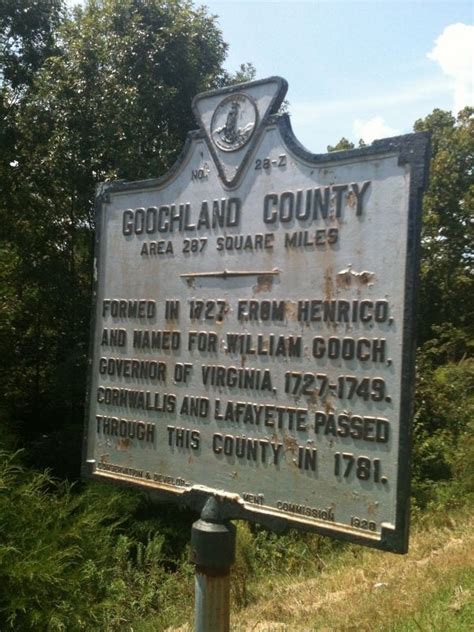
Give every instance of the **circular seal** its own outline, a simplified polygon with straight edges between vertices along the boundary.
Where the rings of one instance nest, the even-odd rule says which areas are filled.
[[[257,126],[258,114],[256,106],[251,98],[241,93],[237,93],[226,97],[217,107],[212,117],[210,130],[212,140],[217,147],[223,151],[229,152],[238,150],[246,144],[252,136]]]

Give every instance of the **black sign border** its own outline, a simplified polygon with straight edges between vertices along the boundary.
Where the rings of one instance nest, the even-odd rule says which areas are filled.
[[[81,474],[84,479],[112,481],[121,485],[148,491],[153,499],[160,502],[171,502],[200,512],[209,496],[214,495],[220,499],[223,519],[241,519],[256,522],[279,533],[290,528],[317,533],[378,549],[398,553],[406,553],[408,549],[411,479],[412,418],[415,375],[416,323],[418,295],[422,209],[422,196],[427,184],[430,150],[430,133],[420,132],[375,141],[372,145],[351,150],[319,154],[309,153],[294,136],[288,114],[274,114],[267,119],[262,128],[276,125],[289,152],[297,158],[317,167],[322,163],[338,163],[349,159],[374,158],[386,154],[398,154],[398,164],[410,166],[410,179],[407,232],[407,253],[404,294],[405,298],[402,344],[401,389],[396,515],[395,529],[382,528],[380,538],[353,531],[350,527],[334,529],[331,522],[314,524],[298,521],[298,514],[276,515],[246,508],[232,498],[194,489],[167,489],[145,481],[119,478],[109,474],[94,472],[94,462],[87,461],[90,405],[99,274],[101,255],[101,228],[111,193],[161,187],[180,172],[193,140],[206,139],[202,131],[189,132],[182,152],[170,171],[160,178],[132,182],[118,181],[103,183],[97,186],[95,204],[96,226],[90,340]],[[236,188],[228,185],[223,181],[224,189]],[[245,85],[241,84],[237,87],[241,92]],[[229,94],[228,89],[221,94]]]

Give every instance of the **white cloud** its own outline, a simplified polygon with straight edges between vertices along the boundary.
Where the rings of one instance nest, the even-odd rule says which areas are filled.
[[[399,134],[399,131],[388,126],[382,116],[378,115],[367,120],[355,119],[353,126],[353,132],[357,140],[362,139],[368,144],[374,141],[374,140],[392,136]]]
[[[363,96],[350,97],[342,99],[336,99],[319,102],[293,101],[290,94],[290,111],[292,118],[297,119],[301,123],[311,123],[316,117],[337,114],[354,113],[354,110],[380,109],[390,107],[411,105],[428,101],[438,100],[450,93],[453,83],[449,80],[443,81],[427,79],[422,79],[410,85],[400,86],[395,90],[385,92],[380,90],[376,93],[372,92]]]
[[[442,71],[448,76],[454,80],[454,109],[456,113],[467,105],[474,105],[474,26],[461,23],[456,23],[446,27],[442,33],[436,40],[433,50],[427,54],[428,58],[439,63]]]

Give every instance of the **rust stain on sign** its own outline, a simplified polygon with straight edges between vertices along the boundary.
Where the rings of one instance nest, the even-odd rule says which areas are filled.
[[[253,290],[255,294],[262,292],[271,292],[273,285],[274,277],[270,275],[261,275],[257,277],[257,285],[253,286]]]
[[[335,408],[333,404],[330,400],[326,399],[324,402],[324,408],[326,413],[329,413],[334,412]]]
[[[313,411],[317,410],[318,400],[317,389],[312,389],[309,396],[308,401],[308,408]]]
[[[298,317],[298,310],[297,303],[293,301],[287,300],[289,301],[285,301],[285,316],[286,320],[292,320],[296,321]]]
[[[373,272],[365,270],[360,272],[353,271],[350,265],[348,268],[341,271],[337,273],[336,278],[336,282],[338,287],[347,289],[351,286],[353,281],[361,285],[365,285],[369,286],[373,283],[375,276]]]
[[[290,452],[294,454],[297,453],[298,449],[298,444],[296,439],[290,435],[285,434],[283,438],[284,449],[285,453],[289,451]]]
[[[347,204],[351,209],[355,208],[357,203],[357,199],[353,191],[351,191],[347,194],[346,198]]]
[[[333,298],[334,294],[334,286],[332,276],[332,268],[327,268],[325,272],[324,279],[324,284],[325,296],[326,300],[329,300]]]
[[[127,451],[131,444],[131,440],[128,438],[119,438],[117,442],[117,450],[122,451]]]

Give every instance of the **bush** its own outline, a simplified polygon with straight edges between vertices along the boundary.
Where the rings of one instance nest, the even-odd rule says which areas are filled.
[[[92,630],[117,630],[132,620],[153,615],[156,621],[165,621],[168,615],[165,606],[169,595],[183,594],[186,588],[181,572],[170,573],[165,567],[164,535],[150,531],[144,543],[126,534],[123,528],[125,517],[132,514],[140,500],[139,496],[94,484],[87,486],[84,492],[77,493],[67,484],[58,482],[45,473],[35,473],[22,467],[17,456],[0,453],[0,617],[0,629],[61,631]]]
[[[463,502],[466,496],[474,491],[474,483],[472,469],[472,458],[474,450],[474,438],[472,421],[474,417],[474,360],[464,359],[457,363],[449,362],[437,367],[434,358],[433,347],[419,352],[415,419],[414,417],[413,486],[415,499],[421,507],[425,506],[437,496],[441,486],[452,490],[452,500]],[[446,488],[443,493],[446,497]]]

